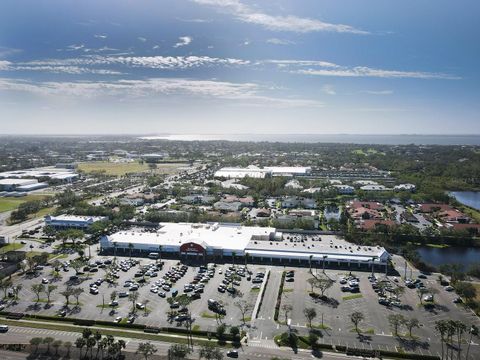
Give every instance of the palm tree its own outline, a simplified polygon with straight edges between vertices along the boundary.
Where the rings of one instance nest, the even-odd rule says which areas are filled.
[[[50,346],[52,342],[53,344],[54,338],[50,337],[45,337],[42,342],[45,344],[47,344],[47,353],[50,353]]]
[[[62,344],[63,343],[62,340],[55,340],[54,342],[53,340],[52,346],[54,347],[55,351],[55,355],[58,355],[58,350],[59,348]]]
[[[312,263],[313,255],[310,255],[309,258],[309,270],[312,275],[313,275],[312,270]]]
[[[66,348],[67,352],[65,357],[68,358],[69,358],[70,354],[71,346],[72,348],[72,343],[69,341],[67,341],[63,343],[63,346]]]
[[[235,260],[236,252],[234,251],[232,251],[232,266],[235,267]]]
[[[468,360],[470,348],[472,341],[472,337],[474,334],[478,334],[478,328],[474,325],[473,324],[469,330],[470,337],[469,338],[467,350],[465,359]]]
[[[116,258],[117,249],[118,245],[117,242],[113,242],[114,252],[114,258]]]
[[[79,358],[82,358],[82,350],[86,345],[86,339],[83,337],[78,337],[75,342],[75,346],[79,349]]]
[[[244,256],[245,266],[246,270],[247,269],[247,265],[248,259],[250,255],[247,251]]]
[[[135,313],[136,311],[136,303],[138,299],[139,295],[137,292],[131,292],[128,297],[129,299],[132,303],[132,313]]]
[[[456,322],[455,320],[455,324],[457,339],[457,344],[458,348],[457,350],[458,354],[457,358],[460,359],[461,349],[462,342],[462,338],[463,334],[467,331],[467,329],[466,325],[462,322],[457,320]]]
[[[447,324],[446,320],[440,320],[435,322],[435,329],[440,335],[440,342],[442,345],[442,360],[443,358],[443,344],[445,341],[445,336],[447,332]]]

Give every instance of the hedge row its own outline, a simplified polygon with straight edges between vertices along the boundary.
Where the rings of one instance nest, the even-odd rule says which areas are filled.
[[[278,321],[279,314],[281,303],[281,299],[283,292],[284,285],[284,281],[286,276],[286,271],[283,271],[282,275],[281,282],[277,296],[274,315],[274,321]]]

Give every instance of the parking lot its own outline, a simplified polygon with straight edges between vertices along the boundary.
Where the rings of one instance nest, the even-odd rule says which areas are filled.
[[[439,345],[438,335],[434,329],[436,321],[444,319],[460,320],[468,325],[473,324],[480,325],[478,318],[461,304],[457,304],[453,301],[457,296],[440,284],[434,276],[426,276],[422,281],[426,289],[434,288],[439,292],[434,295],[435,305],[430,308],[421,305],[416,287],[410,288],[406,287],[404,281],[398,277],[385,278],[383,274],[375,274],[376,280],[370,279],[371,274],[367,272],[351,272],[327,270],[325,275],[334,281],[333,285],[325,293],[328,300],[315,299],[309,295],[311,287],[307,280],[312,277],[308,269],[295,269],[295,282],[285,282],[278,322],[284,324],[286,320],[283,305],[288,304],[292,306],[292,311],[287,315],[291,322],[291,327],[306,334],[308,322],[304,314],[304,308],[314,307],[318,315],[313,319],[313,326],[319,329],[323,328],[323,342],[351,346],[388,350],[396,350],[400,346],[406,350],[423,354],[437,354],[439,350]],[[408,332],[404,327],[401,331],[401,338],[394,336],[388,317],[393,314],[401,314],[407,319],[414,318],[418,319],[421,327],[413,329],[414,339],[407,337]],[[376,293],[374,287],[383,280],[389,289],[394,289],[399,285],[405,287],[405,291],[395,299],[395,295],[386,290],[382,296]],[[350,315],[355,312],[361,312],[365,318],[359,324],[361,335],[357,336],[354,325],[350,319]],[[348,286],[350,276],[358,279],[358,291],[342,291],[342,287]],[[383,339],[387,345],[376,345],[373,337]],[[428,293],[422,296],[422,303],[426,304],[425,299]],[[279,325],[281,329],[287,329],[286,325]],[[320,269],[317,275],[324,276]],[[318,289],[314,290],[319,293]]]
[[[181,322],[174,321],[174,315],[169,322],[168,311],[179,311],[182,306],[170,305],[175,300],[170,298],[177,298],[183,294],[191,296],[196,293],[198,298],[193,299],[188,307],[197,328],[214,331],[220,321],[230,325],[240,325],[242,321],[242,313],[235,303],[240,299],[248,304],[249,309],[245,315],[247,321],[251,318],[253,307],[258,297],[260,284],[254,284],[256,274],[265,271],[264,267],[250,265],[244,270],[242,265],[213,265],[204,267],[183,265],[175,260],[163,260],[163,268],[154,259],[118,257],[119,268],[115,274],[115,284],[107,281],[107,266],[94,267],[94,272],[87,272],[86,268],[81,269],[77,280],[75,270],[70,267],[59,268],[63,279],[55,281],[50,274],[53,268],[47,267],[38,271],[36,276],[22,276],[22,287],[17,304],[8,303],[6,310],[90,319],[96,319],[126,322],[131,314],[133,304],[129,297],[130,293],[138,293],[136,315],[132,322],[155,326],[183,326]],[[32,285],[42,283],[42,279],[45,286],[52,283],[58,287],[51,295],[51,306],[46,306],[46,294],[40,294],[40,302],[36,303],[37,295],[31,290]],[[79,296],[79,307],[75,306],[77,300],[71,296],[69,308],[65,308],[65,297],[60,294],[68,285],[81,288],[85,291]],[[208,299],[217,300],[223,309],[218,317],[208,305]],[[91,258],[90,263],[109,261],[112,257],[99,257]],[[114,306],[110,306],[112,291],[117,293]],[[144,277],[139,271],[142,267],[147,270]],[[226,281],[226,277],[230,278],[231,282]]]
[[[376,273],[373,280],[370,272],[326,269],[324,276],[321,269],[312,269],[314,275],[321,277],[328,276],[334,284],[325,291],[326,298],[321,299],[310,296],[311,286],[306,280],[313,277],[308,268],[266,265],[248,265],[245,270],[243,265],[221,264],[192,265],[174,260],[163,260],[163,267],[158,266],[156,261],[151,259],[119,256],[115,284],[106,282],[108,266],[97,265],[96,270],[89,273],[82,268],[78,280],[69,280],[76,273],[72,267],[60,268],[62,279],[55,281],[51,275],[52,268],[48,266],[38,271],[36,276],[20,275],[22,287],[16,304],[11,298],[5,304],[5,310],[58,316],[62,310],[67,310],[61,315],[77,318],[127,322],[132,314],[132,300],[125,294],[120,298],[120,293],[139,293],[135,302],[139,304],[132,322],[150,326],[185,327],[185,322],[175,320],[175,316],[183,316],[181,303],[172,309],[171,304],[183,294],[190,296],[197,291],[200,298],[191,301],[188,307],[195,329],[215,331],[220,322],[230,325],[242,325],[242,311],[234,304],[239,300],[245,302],[249,308],[245,315],[250,340],[254,343],[272,339],[276,335],[287,330],[286,320],[290,319],[291,327],[306,335],[308,331],[308,321],[303,313],[305,308],[313,307],[317,314],[311,324],[322,333],[321,342],[356,347],[396,351],[400,348],[421,354],[439,354],[440,342],[434,328],[436,321],[444,319],[459,320],[468,325],[480,323],[470,310],[454,302],[457,294],[449,291],[437,281],[436,274],[421,279],[425,288],[435,288],[435,307],[427,308],[421,306],[416,287],[408,288],[402,278]],[[407,337],[407,330],[402,328],[400,337],[394,336],[387,316],[401,313],[406,319],[417,318],[421,326],[413,330],[414,339]],[[47,306],[45,293],[40,294],[40,302],[32,289],[32,285],[42,283],[42,278],[58,287],[51,295],[51,306]],[[71,297],[69,307],[65,309],[65,298],[61,293],[69,285],[80,287],[85,291],[79,296],[77,307],[75,297]],[[278,320],[274,321],[275,305],[284,270],[293,274],[284,284]],[[256,319],[252,310],[259,301],[261,283],[256,284],[254,280],[261,272],[267,278],[264,296]],[[387,289],[393,289],[400,285],[406,288],[396,301],[392,292],[385,290],[381,297],[375,290],[383,280]],[[355,312],[361,312],[364,318],[359,325],[361,335],[356,333],[350,315]],[[88,262],[108,263],[113,257],[94,256]],[[215,300],[225,312],[208,306],[209,299]],[[111,295],[114,290],[117,294],[116,301],[118,306],[110,306]],[[287,318],[283,307],[286,303],[292,306]],[[143,267],[145,275],[138,273]],[[70,254],[70,260],[77,255]]]

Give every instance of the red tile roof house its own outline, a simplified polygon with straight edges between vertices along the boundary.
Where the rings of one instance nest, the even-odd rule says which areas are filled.
[[[423,213],[431,213],[436,211],[440,211],[451,210],[453,209],[450,205],[446,204],[428,203],[424,203],[426,204],[419,204],[418,206],[418,210]]]
[[[362,219],[363,220],[359,220],[355,221],[356,226],[362,230],[371,230],[375,229],[378,225],[384,225],[388,227],[393,227],[397,225],[396,221],[390,220],[385,220],[365,219],[366,220]]]
[[[373,210],[382,211],[385,209],[384,205],[378,202],[368,201],[363,201],[365,202],[359,201],[351,201],[347,206],[347,207],[358,208],[362,207],[371,209]]]
[[[438,213],[438,217],[442,222],[451,223],[455,223],[466,224],[470,222],[471,220],[469,217],[460,211],[452,208],[453,209],[443,210]]]
[[[351,218],[355,220],[364,219],[375,219],[379,220],[383,219],[383,215],[379,211],[384,210],[384,206],[382,204],[375,202],[366,202],[352,201],[347,206],[347,210]]]

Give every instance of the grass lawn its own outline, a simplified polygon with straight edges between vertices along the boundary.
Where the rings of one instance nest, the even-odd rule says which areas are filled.
[[[9,251],[15,251],[20,249],[23,248],[24,245],[20,243],[9,243],[11,244],[7,244],[7,245],[0,248],[0,253],[4,254],[5,253]]]
[[[361,334],[365,334],[374,335],[375,333],[374,329],[373,328],[363,329],[359,328],[358,331]],[[356,333],[357,331],[356,332],[355,328],[351,328],[353,329],[350,329],[350,332]]]
[[[350,295],[342,297],[342,300],[346,301],[349,300],[360,298],[364,297],[363,296],[362,294],[352,294],[354,295]]]
[[[0,198],[0,212],[4,212],[13,210],[17,209],[20,205],[21,204],[27,202],[27,201],[40,200],[44,199],[47,196],[43,195],[27,195],[27,196],[16,198],[11,197],[7,198],[4,197]]]
[[[216,315],[216,314],[212,312],[208,312],[206,311],[201,313],[201,317],[206,318],[216,319],[217,317],[217,316],[221,319],[225,318],[224,317],[224,315]]]
[[[83,172],[88,173],[104,171],[106,175],[118,176],[122,176],[128,173],[145,172],[150,171],[149,165],[145,163],[142,164],[138,162],[120,163],[111,162],[103,161],[96,161],[92,162],[87,162],[78,164],[78,169]],[[157,174],[170,174],[178,172],[178,168],[187,165],[184,163],[162,163],[160,164],[156,164],[156,169],[152,170]]]

